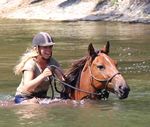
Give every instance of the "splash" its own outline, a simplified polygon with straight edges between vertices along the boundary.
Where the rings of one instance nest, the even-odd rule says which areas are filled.
[[[13,103],[13,99],[14,97],[10,95],[0,94],[0,107],[8,107],[12,105]]]

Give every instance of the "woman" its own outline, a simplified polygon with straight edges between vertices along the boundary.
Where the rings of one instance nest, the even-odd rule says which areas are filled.
[[[58,62],[52,57],[52,50],[54,43],[52,38],[48,33],[44,32],[39,32],[41,33],[36,34],[33,39],[32,42],[32,48],[26,52],[24,54],[21,58],[19,64],[17,65],[16,66],[14,70],[16,75],[22,73],[22,79],[20,84],[17,89],[15,97],[15,103],[30,102],[37,102],[38,98],[46,98],[47,96],[47,92],[49,87],[50,79],[49,77],[54,73],[60,80],[64,81],[63,74],[63,73]],[[50,66],[53,65],[60,69],[56,69],[54,67],[52,71],[50,68]]]

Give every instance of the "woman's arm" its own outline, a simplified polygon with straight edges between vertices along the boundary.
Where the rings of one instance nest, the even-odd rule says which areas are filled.
[[[24,75],[23,79],[24,77],[24,84],[23,88],[24,90],[29,92],[33,92],[36,87],[40,85],[43,80],[47,77],[51,76],[52,74],[51,70],[48,68],[46,68],[40,75],[34,78],[34,71],[26,71],[28,70],[24,71],[23,77]]]

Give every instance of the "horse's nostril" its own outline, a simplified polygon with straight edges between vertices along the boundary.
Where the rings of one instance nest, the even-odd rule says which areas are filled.
[[[126,94],[127,93],[130,91],[130,88],[128,87],[124,87],[123,90]]]
[[[122,86],[120,84],[119,89],[122,89]]]
[[[118,94],[120,99],[124,99],[127,98],[130,90],[131,89],[127,86],[123,86],[121,85],[117,88],[119,88]]]
[[[120,84],[119,89],[120,91],[125,92],[129,92],[130,90],[130,88],[126,86],[125,87],[121,85]]]

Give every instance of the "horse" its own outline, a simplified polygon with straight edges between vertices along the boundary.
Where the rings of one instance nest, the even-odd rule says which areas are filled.
[[[92,43],[89,44],[88,49],[88,55],[74,62],[71,67],[67,71],[65,75],[66,75],[67,84],[69,84],[65,86],[65,93],[68,94],[69,98],[75,100],[81,100],[85,98],[96,99],[107,99],[109,95],[110,92],[116,94],[119,99],[123,99],[127,98],[129,93],[130,89],[124,78],[117,68],[117,61],[113,60],[109,55],[109,51],[110,45],[109,41],[108,41],[105,46],[105,47],[97,51],[94,48]]]

